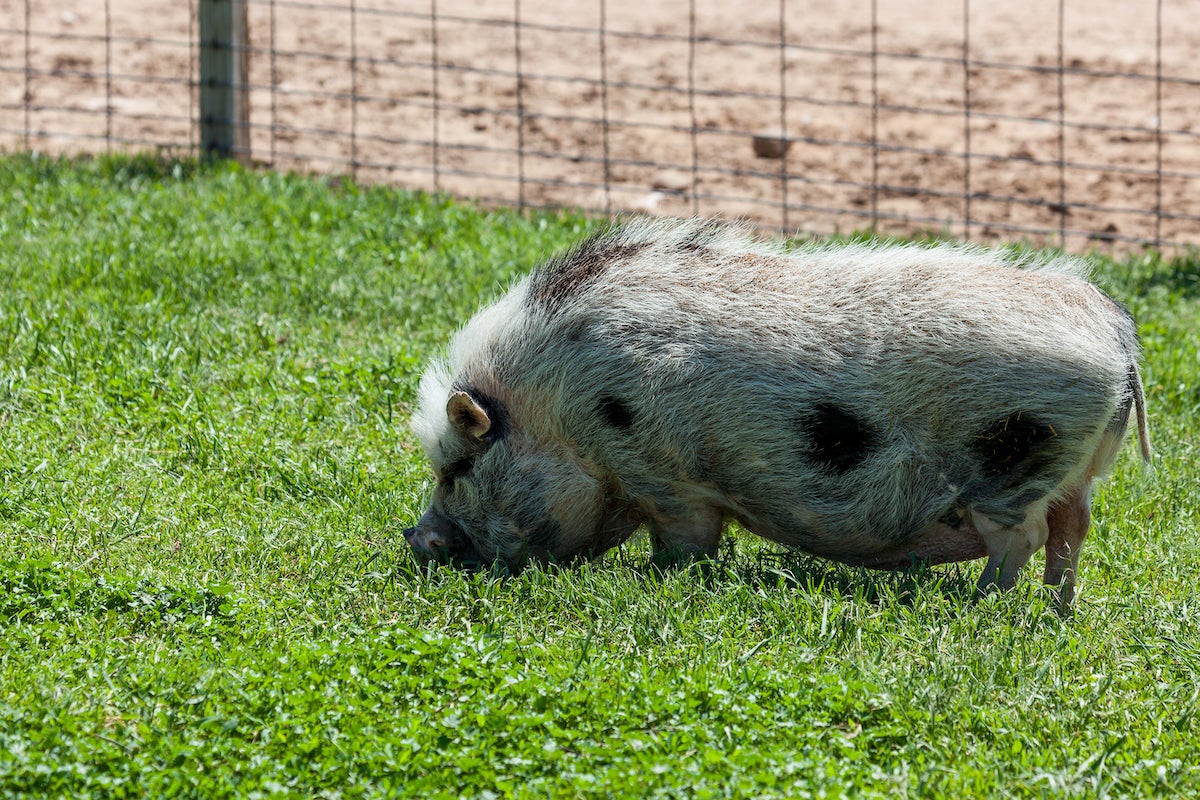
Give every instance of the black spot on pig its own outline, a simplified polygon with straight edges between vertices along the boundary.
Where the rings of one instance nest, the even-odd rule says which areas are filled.
[[[800,431],[807,444],[806,457],[812,462],[837,474],[844,474],[861,465],[877,445],[878,435],[874,428],[845,409],[830,403],[818,403],[798,418]]]
[[[623,431],[627,431],[632,427],[634,419],[634,412],[620,399],[610,396],[600,398],[597,409],[601,419],[605,424]]]
[[[1053,465],[1055,461],[1052,449],[1046,445],[1059,436],[1059,432],[1051,426],[1024,412],[1016,412],[993,423],[974,438],[971,448],[979,459],[981,473],[990,478],[1007,478],[1006,484],[1012,486],[1036,476]]]
[[[614,240],[614,232],[604,231],[586,240],[578,247],[546,263],[535,272],[531,280],[531,297],[551,312],[559,310],[564,304],[602,276],[612,263],[631,257],[645,248],[646,244],[625,244]]]

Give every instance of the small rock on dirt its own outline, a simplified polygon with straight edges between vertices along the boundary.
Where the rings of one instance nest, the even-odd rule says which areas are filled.
[[[766,158],[779,159],[785,156],[791,143],[786,134],[777,130],[764,130],[754,135],[752,139],[753,151],[758,158]]]

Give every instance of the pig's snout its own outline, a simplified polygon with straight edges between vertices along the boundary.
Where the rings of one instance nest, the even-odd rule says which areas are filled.
[[[423,530],[419,527],[413,527],[403,530],[403,536],[415,554],[423,562],[448,560],[451,548],[449,539],[435,530]]]
[[[402,533],[406,541],[413,547],[418,547],[421,540],[416,539],[419,531],[417,527],[405,528]]]
[[[403,530],[403,536],[421,563],[445,563],[450,562],[465,566],[478,562],[479,558],[467,537],[453,529],[452,523],[435,527],[420,523],[416,526]]]

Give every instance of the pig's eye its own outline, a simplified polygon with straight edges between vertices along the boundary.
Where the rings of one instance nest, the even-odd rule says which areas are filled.
[[[448,486],[452,486],[457,479],[470,473],[473,467],[473,459],[464,458],[453,462],[445,467],[442,475],[442,479]]]

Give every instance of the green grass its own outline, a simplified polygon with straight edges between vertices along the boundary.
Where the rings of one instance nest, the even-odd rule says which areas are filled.
[[[336,182],[133,158],[74,163],[13,156],[0,158],[0,788],[3,796],[674,797],[1132,797],[1200,795],[1200,604],[1196,424],[1200,417],[1200,265],[1149,254],[1099,265],[1099,281],[1139,316],[1146,350],[1145,376],[1158,464],[1143,473],[1130,446],[1098,494],[1075,616],[1059,619],[1032,566],[1013,593],[971,601],[978,563],[886,575],[778,553],[747,536],[738,537],[714,566],[659,575],[647,568],[644,540],[578,570],[534,569],[512,578],[415,569],[399,533],[420,514],[430,487],[428,468],[406,426],[421,366],[480,303],[538,260],[595,226],[580,216],[486,212],[438,198]]]

